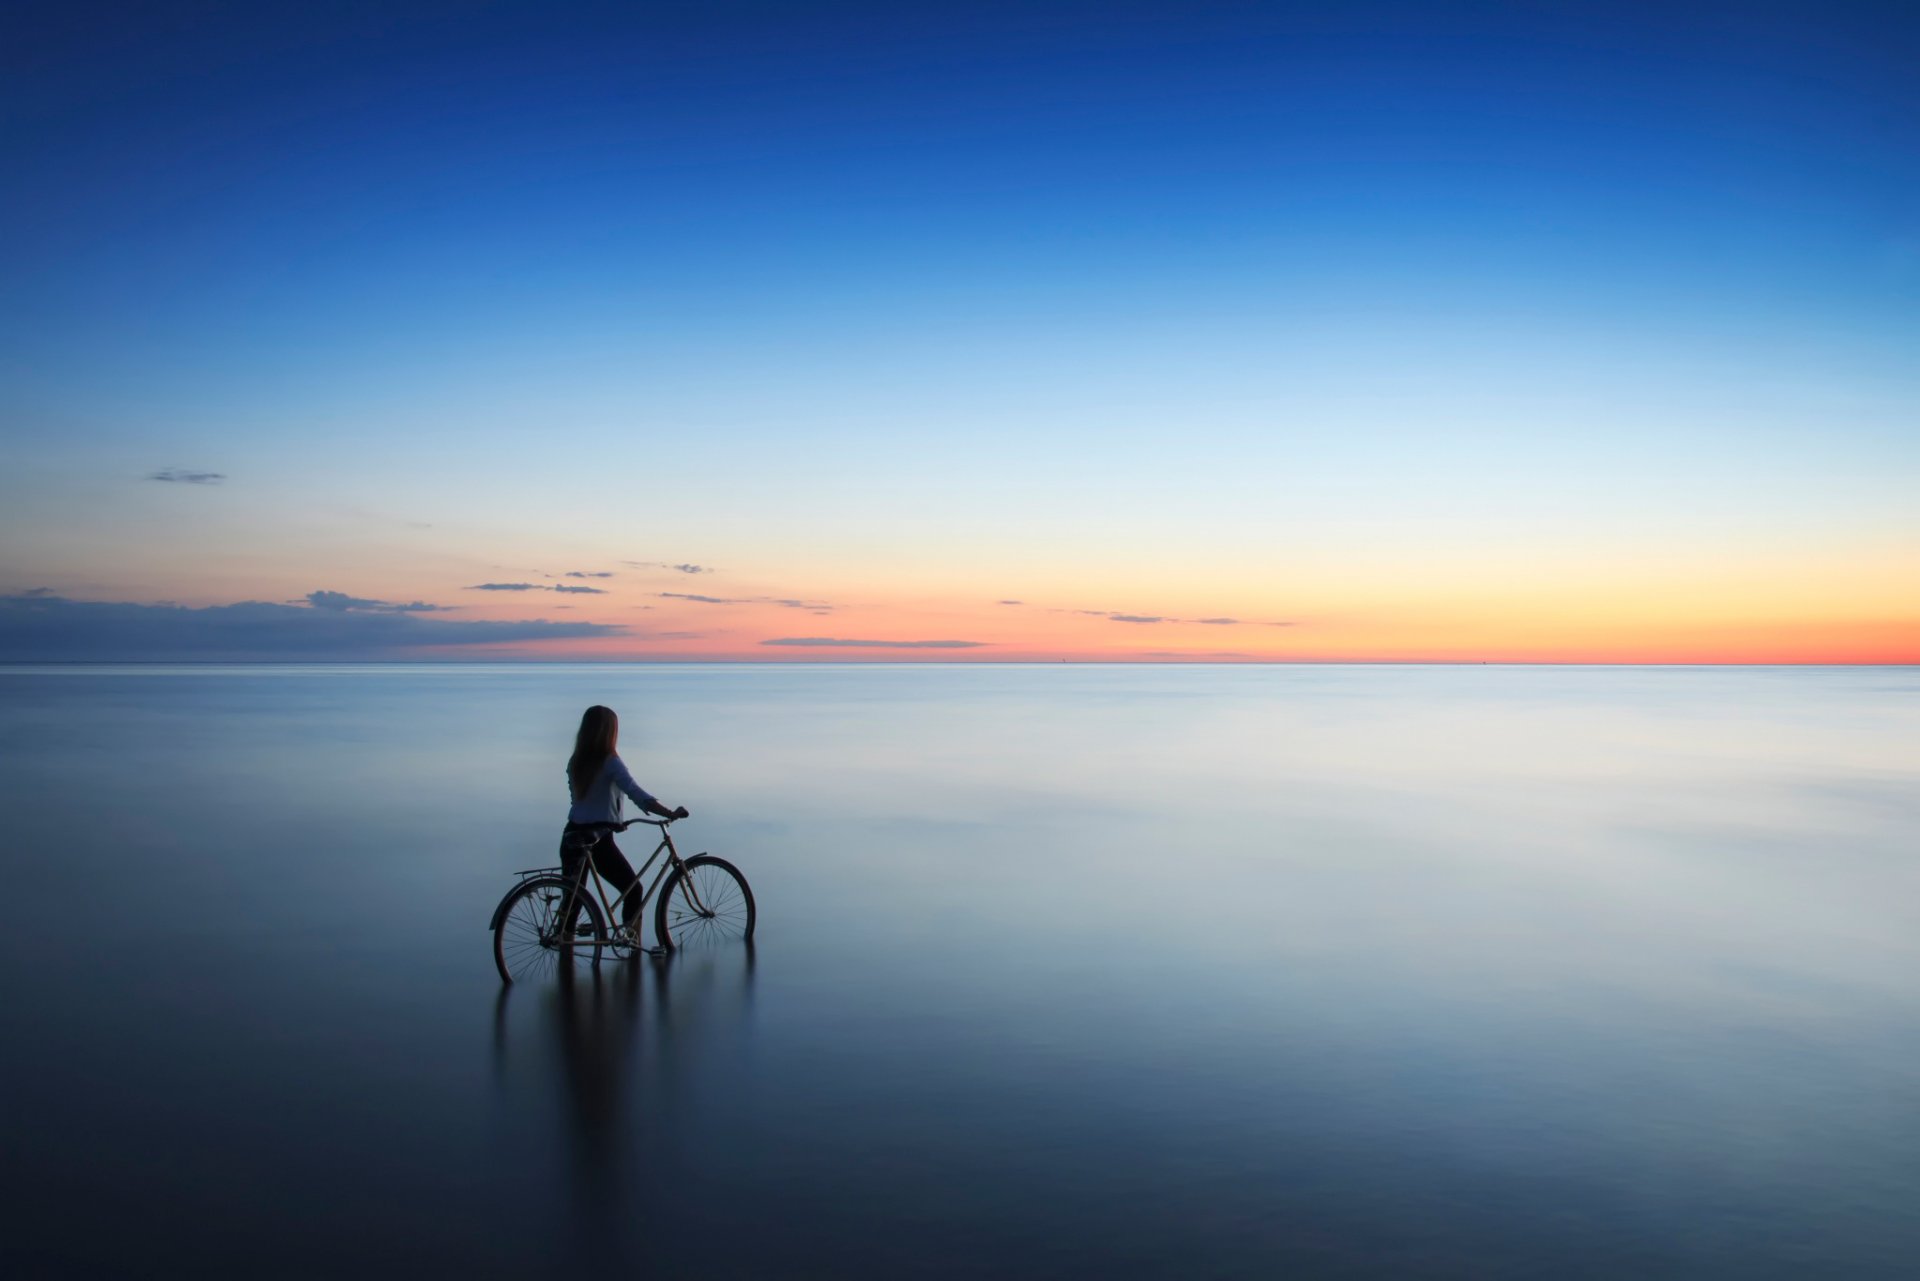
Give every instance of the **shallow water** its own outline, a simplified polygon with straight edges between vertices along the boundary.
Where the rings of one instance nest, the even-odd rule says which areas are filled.
[[[268,1274],[634,1267],[662,1276],[836,1275],[1901,1277],[1920,1247],[1920,673],[1914,670],[1324,667],[418,666],[393,668],[0,669],[0,798],[7,879],[3,1259],[13,1276],[190,1268]],[[595,700],[622,710],[624,755],[650,790],[694,810],[682,847],[725,854],[749,874],[761,907],[757,945],[503,990],[485,924],[515,870],[553,862],[571,726]]]

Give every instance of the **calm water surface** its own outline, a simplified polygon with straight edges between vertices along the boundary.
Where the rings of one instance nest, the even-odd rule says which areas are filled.
[[[1920,674],[1912,669],[529,667],[0,669],[0,812],[5,821],[4,1270],[9,1274],[572,1272],[604,1266],[659,1276],[1912,1277],[1920,1256]],[[515,870],[549,863],[564,810],[563,762],[581,707],[599,700],[623,712],[625,755],[649,789],[694,811],[684,846],[724,854],[748,872],[761,905],[757,948],[603,967],[596,979],[501,989],[485,924]]]

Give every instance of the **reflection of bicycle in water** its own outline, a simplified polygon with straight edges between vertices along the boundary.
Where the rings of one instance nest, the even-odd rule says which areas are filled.
[[[640,1248],[660,1249],[646,1228],[657,1222],[683,1221],[705,1193],[684,1188],[683,1156],[711,1151],[716,1118],[735,1116],[734,1085],[751,1065],[756,949],[750,940],[737,946],[677,949],[649,964],[565,967],[550,982],[500,984],[492,997],[492,1082],[503,1124],[498,1139],[512,1146],[514,1162],[539,1185],[521,1209],[546,1228],[523,1253],[503,1256],[518,1270],[534,1275],[603,1268],[608,1257],[641,1257]],[[699,1275],[692,1271],[656,1269],[662,1275]],[[636,1219],[634,1207],[647,1204],[647,1215]]]
[[[576,870],[570,875],[558,867],[527,869],[497,907],[492,920],[495,961],[504,982],[546,977],[577,960],[597,965],[605,947],[624,959],[640,949],[637,909],[634,926],[607,926],[609,921],[622,919],[619,905],[637,891],[641,907],[655,894],[655,936],[663,949],[752,940],[755,924],[755,902],[744,876],[728,861],[704,853],[683,859],[671,840],[669,818],[594,825],[567,833],[564,847],[578,854]],[[601,834],[643,823],[661,829],[661,840],[627,888],[609,902],[604,883],[586,853]],[[650,884],[646,872],[666,855]]]

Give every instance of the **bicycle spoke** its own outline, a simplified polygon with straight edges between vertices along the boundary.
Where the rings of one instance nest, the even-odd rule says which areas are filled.
[[[596,913],[573,893],[573,887],[550,879],[524,886],[511,897],[496,932],[495,961],[506,981],[547,979],[557,971],[597,962],[605,938]]]
[[[737,872],[720,860],[700,855],[683,866],[665,890],[656,917],[656,925],[664,940],[676,947],[696,947],[741,941],[752,937],[753,909],[751,894]]]

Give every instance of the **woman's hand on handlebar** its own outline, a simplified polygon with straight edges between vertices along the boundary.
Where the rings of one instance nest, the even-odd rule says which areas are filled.
[[[683,805],[678,807],[665,817],[672,819],[684,819],[690,816],[689,810]]]

